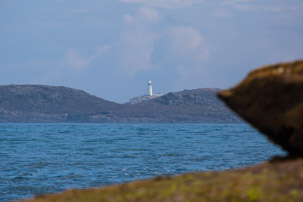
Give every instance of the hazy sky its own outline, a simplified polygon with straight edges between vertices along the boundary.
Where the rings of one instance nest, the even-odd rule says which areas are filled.
[[[99,97],[118,102],[124,102],[133,97],[147,93],[147,81],[152,80],[154,90],[163,93],[188,89],[211,87],[226,88],[233,86],[243,78],[253,68],[266,64],[303,58],[303,0],[297,0],[42,0],[0,0],[0,85],[13,84],[42,84],[71,87],[84,90]]]

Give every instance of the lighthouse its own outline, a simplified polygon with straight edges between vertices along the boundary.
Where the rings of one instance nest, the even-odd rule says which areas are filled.
[[[148,84],[148,94],[147,92],[148,96],[153,96],[152,90],[152,86],[151,83],[153,82],[149,81]]]
[[[147,92],[147,94],[130,99],[128,103],[127,101],[127,104],[134,104],[142,102],[153,99],[157,98],[163,95],[164,94],[158,93],[153,93],[152,88],[152,82],[150,81],[148,81]]]

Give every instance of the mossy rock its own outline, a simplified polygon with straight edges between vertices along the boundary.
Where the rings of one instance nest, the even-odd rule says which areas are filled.
[[[303,156],[303,72],[303,60],[290,63],[283,63],[264,67],[253,71],[239,84],[235,87],[229,90],[223,91],[218,94],[221,99],[233,110],[259,130],[275,143],[279,145],[291,155],[299,156]]]

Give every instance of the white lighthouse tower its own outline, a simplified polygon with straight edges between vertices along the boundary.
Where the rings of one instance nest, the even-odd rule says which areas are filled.
[[[152,86],[151,83],[153,82],[149,81],[148,84],[148,96],[153,96],[152,90]]]

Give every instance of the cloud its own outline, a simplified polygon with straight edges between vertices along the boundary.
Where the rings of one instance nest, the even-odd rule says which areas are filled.
[[[276,12],[287,11],[291,11],[302,10],[303,8],[303,3],[301,4],[290,6],[271,6],[273,5],[263,7],[262,10],[265,11]]]
[[[160,20],[160,16],[159,12],[155,9],[146,7],[141,7],[143,8],[139,8],[139,9],[134,16],[130,15],[131,14],[126,14],[123,16],[123,20],[124,24],[128,26],[132,24],[135,26],[140,27],[138,26],[143,26],[147,23],[155,23],[159,21]]]
[[[198,51],[200,55],[201,58],[207,58],[208,56],[208,52],[205,47],[205,43],[204,39],[199,31],[191,27],[181,26],[177,27],[175,27],[171,29],[170,34],[169,32],[171,43],[172,41],[173,50],[177,51],[179,55],[185,55],[193,51]]]
[[[129,24],[133,23],[135,19],[130,15],[129,14],[125,14],[123,17],[123,20],[124,24]]]
[[[97,49],[96,54],[95,52],[94,58],[95,58],[103,54],[109,50],[110,48],[110,46],[109,45],[105,45]]]
[[[66,54],[66,60],[65,65],[77,69],[83,69],[88,68],[93,61],[104,53],[108,51],[110,47],[111,46],[106,45],[97,49],[93,55],[85,56],[80,55],[77,51],[73,49],[69,49]]]
[[[255,5],[253,5],[250,3],[256,1],[254,0],[227,0],[225,1],[219,5],[222,6],[227,7],[225,6],[231,7],[237,10],[242,11],[247,11],[252,10],[256,8]]]
[[[154,43],[157,39],[159,35],[154,32],[143,29],[139,29],[136,28],[123,31],[120,36],[119,45],[118,43],[120,53],[119,58],[122,68],[125,73],[130,76],[134,76],[137,72],[145,70],[151,70],[152,66],[150,62],[151,56],[154,49]]]
[[[69,11],[71,12],[69,13],[76,14],[82,14],[87,13],[90,11],[87,9],[74,9]]]
[[[140,8],[138,12],[138,18],[140,18],[142,20],[149,22],[157,22],[159,19],[160,18],[159,15],[158,11],[157,11],[154,9],[149,8],[145,7],[141,8]]]
[[[218,7],[214,9],[212,13],[213,16],[219,18],[223,18],[232,17],[234,15],[233,12],[229,11],[231,10],[223,7]]]
[[[195,77],[201,78],[204,74],[206,69],[205,69],[204,65],[207,60],[209,56],[209,52],[205,40],[200,32],[192,27],[184,26],[180,26],[171,29],[169,36],[171,43],[171,52],[174,58],[178,58],[178,63],[176,69],[180,78],[176,82],[183,85],[187,85],[193,82],[193,80],[199,80]]]
[[[143,7],[139,9],[135,15],[126,14],[123,18],[125,24],[123,33],[121,32],[117,49],[119,50],[119,57],[120,65],[124,74],[132,77],[139,72],[157,70],[161,69],[164,71],[171,69],[174,71],[183,75],[189,75],[194,72],[196,73],[200,71],[201,65],[203,63],[207,60],[209,53],[205,40],[199,30],[189,26],[177,26],[163,27],[162,30],[154,29],[153,23],[157,24],[161,23],[159,13],[155,9]]]
[[[287,4],[284,3],[280,1],[271,0],[262,2],[257,4],[256,0],[226,0],[219,4],[221,6],[228,6],[237,10],[242,11],[257,11],[272,12],[291,11],[298,10],[302,10],[303,6],[302,2],[301,4],[300,4],[295,1],[293,2],[287,2]]]
[[[139,72],[146,71],[151,71],[155,70],[159,71],[172,71],[176,74],[182,75],[182,79],[189,77],[193,73],[199,73],[201,69],[202,64],[208,59],[209,53],[205,40],[199,30],[189,26],[172,26],[159,28],[162,22],[158,11],[154,8],[142,7],[133,15],[128,14],[124,15],[123,20],[125,29],[121,33],[117,49],[119,50],[119,57],[120,65],[124,74],[132,77]]]
[[[204,1],[202,0],[120,0],[120,2],[127,3],[133,3],[142,4],[145,6],[162,8],[173,9],[179,8],[190,7],[194,5],[195,4],[200,4]]]
[[[208,71],[206,64],[208,60],[209,56],[209,52],[207,44],[201,32],[193,27],[189,26],[184,26],[171,26],[166,28],[157,40],[155,47],[152,53],[151,63],[157,72],[161,72],[161,74],[166,75],[168,80],[173,83],[173,86],[182,88],[187,87],[198,86],[202,78],[205,78],[205,72]]]
[[[92,56],[86,57],[81,56],[73,49],[69,49],[71,50],[68,50],[66,58],[67,60],[67,65],[71,67],[73,67],[77,69],[82,69],[88,67],[92,61],[93,57]]]
[[[117,44],[117,51],[119,59],[119,65],[122,69],[125,75],[132,77],[138,72],[145,71],[153,69],[153,65],[151,63],[151,56],[154,50],[154,45],[156,41],[157,41],[161,34],[157,33],[157,31],[151,28],[154,24],[159,22],[160,18],[160,14],[156,9],[147,7],[140,7],[134,15],[127,14],[123,15],[124,29],[120,34],[119,40]]]
[[[234,5],[233,4],[233,8],[234,8],[240,11],[247,11],[256,9],[256,7],[252,5],[247,5],[241,4],[237,5],[238,4]]]
[[[256,1],[254,0],[226,0],[228,1],[223,1],[225,2],[221,3],[221,6],[231,5],[235,5],[240,3],[244,3]]]

